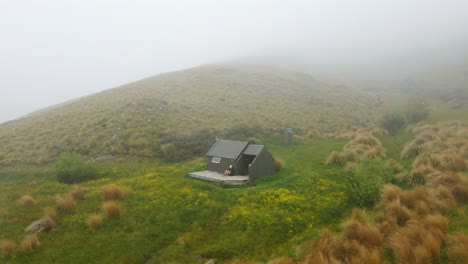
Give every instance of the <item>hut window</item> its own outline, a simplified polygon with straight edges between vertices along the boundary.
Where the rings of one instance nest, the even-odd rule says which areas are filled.
[[[212,159],[212,163],[220,163],[221,159],[220,157],[213,157]]]

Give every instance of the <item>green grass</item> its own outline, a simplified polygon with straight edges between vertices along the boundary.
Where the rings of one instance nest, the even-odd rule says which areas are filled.
[[[342,168],[325,166],[325,158],[332,150],[341,148],[346,141],[316,138],[306,142],[298,141],[292,146],[281,146],[279,137],[266,139],[265,143],[275,157],[284,161],[284,169],[273,176],[260,179],[250,186],[229,189],[213,183],[186,178],[187,172],[204,169],[205,160],[196,160],[186,163],[158,164],[145,164],[104,166],[100,171],[104,178],[80,184],[89,189],[84,200],[79,200],[73,213],[60,214],[57,227],[54,231],[40,236],[41,245],[31,253],[20,252],[13,258],[3,258],[8,263],[55,263],[65,259],[72,259],[74,263],[88,263],[97,261],[101,263],[140,263],[149,260],[155,263],[203,263],[203,259],[215,258],[222,261],[226,261],[241,257],[265,262],[273,256],[289,255],[295,257],[295,247],[315,237],[322,228],[338,229],[341,217],[349,212],[350,206],[345,195]],[[4,211],[8,212],[8,216],[1,219],[0,239],[10,239],[18,243],[24,235],[23,230],[31,222],[41,217],[46,206],[55,206],[55,195],[67,196],[73,186],[56,182],[50,175],[51,171],[45,172],[34,178],[29,172],[13,177],[1,177],[0,182],[0,200]],[[101,187],[112,184],[132,189],[131,194],[121,200],[122,212],[120,219],[108,220],[104,218],[102,225],[93,230],[88,229],[86,219],[90,214],[102,212],[103,199]],[[25,193],[33,196],[38,203],[34,208],[21,208],[14,202]],[[37,183],[31,185],[33,178]]]

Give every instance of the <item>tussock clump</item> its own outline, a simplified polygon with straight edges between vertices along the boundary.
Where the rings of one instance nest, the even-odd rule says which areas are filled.
[[[440,163],[439,166],[440,169],[446,171],[458,172],[463,171],[466,169],[466,164],[464,159],[461,155],[452,153],[446,153],[439,155],[438,159]]]
[[[468,186],[460,175],[461,174],[455,173],[437,172],[428,176],[429,179],[428,186],[432,187],[443,186],[447,188],[452,192],[453,196],[456,200],[460,202],[464,202],[468,201]]]
[[[468,258],[468,235],[464,233],[460,233],[458,234],[449,236],[448,239],[448,257],[452,264],[453,263],[464,263]]]
[[[21,247],[23,251],[29,252],[33,251],[38,245],[39,247],[39,239],[36,233],[25,237],[21,243]]]
[[[114,201],[106,201],[104,204],[103,208],[106,215],[108,219],[116,219],[120,218],[121,214],[121,205]]]
[[[440,166],[440,162],[436,155],[429,153],[424,153],[419,155],[418,155],[414,162],[413,161],[412,167],[415,168],[423,166],[435,168],[437,168]]]
[[[36,203],[36,202],[33,197],[32,197],[28,195],[23,195],[19,200],[19,202],[20,206],[28,208],[34,207]]]
[[[99,214],[93,214],[89,215],[86,221],[87,224],[90,229],[93,230],[100,226],[102,223],[102,216]]]
[[[277,172],[281,170],[282,170],[282,169],[284,166],[284,162],[283,160],[275,159],[275,171]]]
[[[126,193],[123,188],[122,188],[118,186],[106,186],[102,188],[104,200],[108,201],[109,200],[118,200],[122,199],[125,195]]]
[[[3,257],[10,257],[15,255],[16,253],[16,243],[10,240],[3,240],[0,242],[1,252]]]
[[[9,212],[5,209],[1,209],[0,212],[0,219],[8,219],[9,217]]]
[[[285,257],[282,257],[275,259],[268,262],[268,264],[294,264],[294,262],[291,258]]]
[[[374,248],[380,248],[383,244],[383,236],[380,232],[378,228],[374,226],[370,226],[365,218],[366,217],[365,212],[357,209],[353,209],[352,218],[346,221],[343,225],[343,234],[346,239],[350,241],[354,240],[359,242],[360,244],[369,249]]]
[[[87,191],[87,189],[79,186],[75,185],[72,190],[71,192],[71,196],[72,196],[74,200],[83,200]]]
[[[325,231],[321,233],[320,238],[312,243],[311,250],[303,264],[340,264],[341,262],[336,257],[337,252],[339,247],[339,241],[337,241],[337,237],[333,236],[329,231]]]
[[[326,164],[331,165],[342,165],[346,162],[345,161],[342,156],[341,156],[339,152],[335,151],[333,151],[328,157],[326,161]]]
[[[326,163],[334,165],[345,165],[348,163],[355,163],[365,158],[373,159],[381,157],[385,157],[385,150],[382,146],[379,140],[369,132],[359,132],[349,143],[344,146],[340,154],[340,152],[333,151],[328,157]]]
[[[390,247],[394,253],[397,263],[430,263],[434,260],[438,260],[440,256],[440,252],[441,240],[439,239],[419,221],[411,220],[406,226],[398,229],[395,233],[390,236],[389,241]]]
[[[381,197],[379,203],[381,205],[385,205],[396,200],[399,200],[402,195],[403,191],[402,189],[396,186],[391,184],[386,184],[388,185],[385,185],[381,193]]]
[[[66,213],[69,213],[73,211],[76,205],[75,201],[71,198],[68,198],[66,199],[59,196],[56,199],[57,209],[58,207],[59,211]]]
[[[59,218],[57,211],[53,208],[51,207],[47,207],[44,209],[44,213],[47,217],[48,215],[56,224]]]
[[[442,186],[438,186],[435,188],[430,188],[429,191],[432,198],[433,198],[431,202],[431,208],[436,211],[442,212],[443,213],[448,212],[448,211],[456,206],[456,202],[454,197],[452,193],[447,187]]]
[[[386,166],[392,170],[394,174],[402,172],[404,169],[402,165],[397,161],[393,159],[391,159],[386,162]]]

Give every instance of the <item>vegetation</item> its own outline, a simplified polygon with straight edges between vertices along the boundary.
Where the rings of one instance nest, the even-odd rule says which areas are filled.
[[[397,112],[386,112],[382,117],[381,121],[381,125],[388,131],[390,135],[394,135],[401,129],[405,126],[406,122],[405,117],[401,114]]]
[[[321,83],[305,75],[272,69],[256,68],[245,70],[241,67],[212,65],[178,73],[162,75],[86,98],[0,127],[0,205],[0,263],[56,263],[68,258],[78,263],[206,263],[217,261],[223,263],[457,263],[467,259],[468,201],[467,168],[468,164],[468,126],[466,112],[432,107],[428,117],[421,119],[420,108],[402,110],[411,123],[407,129],[387,130],[374,124],[379,113],[368,97]],[[188,178],[186,173],[206,169],[202,156],[215,136],[254,141],[266,145],[275,158],[277,171],[274,175],[256,179],[248,185],[234,188]],[[278,129],[285,126],[294,127],[296,139],[294,145],[282,145]],[[235,96],[241,99],[226,107],[224,99]],[[183,90],[191,99],[173,96]],[[205,104],[208,97],[223,106]],[[454,116],[461,120],[445,121]],[[67,122],[72,116],[76,123]]]
[[[55,165],[56,169],[57,180],[60,182],[71,184],[85,181],[97,178],[98,176],[98,172],[94,166],[90,163],[84,161],[83,157],[77,154],[67,153],[63,153],[59,156]]]
[[[140,159],[161,158],[171,161],[187,160],[195,156],[205,154],[216,136],[234,139],[247,139],[264,137],[285,127],[293,127],[297,133],[301,131],[315,135],[346,133],[349,129],[366,127],[376,123],[379,110],[374,98],[360,91],[332,85],[318,81],[309,75],[263,66],[224,64],[205,66],[167,74],[163,74],[70,102],[59,107],[40,112],[23,119],[0,125],[0,165],[52,164],[62,152],[72,152],[97,161],[105,159],[127,160],[131,157]]]

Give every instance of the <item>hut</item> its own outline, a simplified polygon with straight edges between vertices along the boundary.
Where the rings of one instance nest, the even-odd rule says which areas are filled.
[[[252,144],[245,141],[238,141],[218,139],[210,149],[206,155],[207,161],[207,171],[190,173],[189,176],[208,180],[229,182],[230,181],[247,181],[259,177],[271,175],[275,172],[275,162],[273,157],[263,145]],[[235,176],[224,176],[223,173],[230,165],[233,165],[235,172]]]

